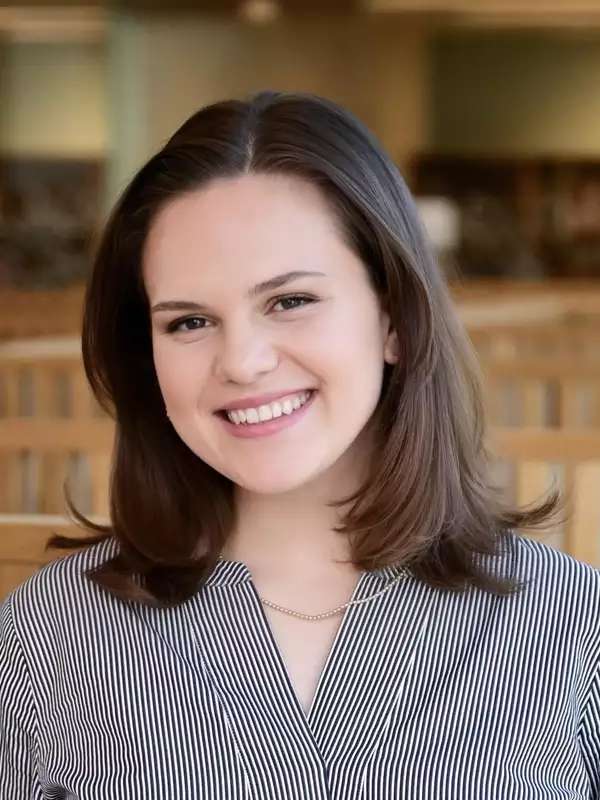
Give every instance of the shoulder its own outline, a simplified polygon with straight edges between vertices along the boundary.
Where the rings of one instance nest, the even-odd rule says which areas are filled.
[[[568,634],[581,644],[595,640],[600,641],[600,570],[546,543],[540,538],[529,537],[512,530],[507,532],[501,552],[490,564],[497,574],[515,579],[521,587],[515,594],[506,598],[514,619],[524,626],[545,628],[549,626]]]
[[[99,543],[88,546],[66,556],[60,557],[40,568],[14,589],[4,598],[0,606],[7,615],[9,608],[12,619],[22,634],[26,637],[36,631],[44,630],[51,633],[63,628],[67,617],[75,609],[90,608],[116,600],[111,595],[88,578],[86,573],[111,558],[119,552],[118,541],[111,537]]]
[[[568,591],[569,596],[600,592],[600,570],[546,543],[541,538],[526,536],[513,530],[508,532],[502,558],[518,580],[526,582],[532,592],[557,592],[561,595]]]

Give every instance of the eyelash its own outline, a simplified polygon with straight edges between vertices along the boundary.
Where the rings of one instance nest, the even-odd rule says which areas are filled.
[[[274,304],[288,300],[300,300],[305,301],[305,305],[319,302],[314,298],[304,295],[295,294],[293,295],[286,295],[274,299]],[[166,331],[172,333],[176,332],[180,325],[181,325],[192,320],[206,319],[205,317],[197,316],[193,316],[175,320],[168,324]],[[186,329],[184,332],[200,331],[205,330],[205,327]],[[304,306],[295,306],[294,308],[286,309],[283,311],[292,311]]]

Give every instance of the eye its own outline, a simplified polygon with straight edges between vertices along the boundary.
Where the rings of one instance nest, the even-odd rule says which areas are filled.
[[[176,320],[172,321],[167,327],[167,332],[172,333],[178,331],[182,325],[193,322],[202,321],[206,321],[204,317],[188,317],[188,318]],[[183,332],[189,332],[193,330],[203,330],[205,326],[200,327],[195,325],[194,327],[183,329],[182,328]]]
[[[317,302],[314,298],[308,296],[295,294],[297,295],[287,295],[279,298],[275,300],[275,305],[282,303],[295,302],[300,301],[303,305],[312,303]],[[294,310],[294,308],[303,307],[299,305],[295,305],[291,308],[283,308],[284,311],[290,310]]]

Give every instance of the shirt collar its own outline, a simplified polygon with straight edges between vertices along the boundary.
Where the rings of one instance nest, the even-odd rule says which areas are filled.
[[[252,580],[251,572],[245,563],[239,561],[235,561],[219,558],[215,567],[203,584],[208,588],[213,588],[238,585]],[[392,566],[387,566],[382,568],[374,570],[370,570],[366,573],[375,581],[384,585],[399,575],[402,571],[402,567]]]

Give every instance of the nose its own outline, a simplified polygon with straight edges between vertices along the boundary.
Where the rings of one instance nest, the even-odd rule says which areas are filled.
[[[239,325],[226,331],[224,327],[214,362],[214,375],[221,382],[230,382],[242,384],[252,384],[258,382],[263,374],[271,372],[277,367],[278,361],[277,349],[267,335],[251,325]]]

